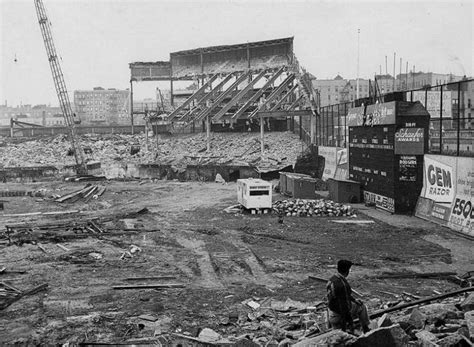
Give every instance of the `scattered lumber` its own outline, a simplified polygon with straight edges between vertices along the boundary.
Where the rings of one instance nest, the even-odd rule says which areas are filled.
[[[343,224],[371,224],[376,223],[372,220],[331,220],[331,222]]]
[[[77,210],[69,210],[67,211],[60,211],[40,212],[32,212],[28,213],[12,214],[5,214],[2,216],[7,217],[22,217],[37,216],[42,215],[40,216],[49,215],[53,215],[72,214],[78,213],[81,211]]]
[[[93,185],[89,183],[84,188],[62,196],[55,199],[54,201],[59,203],[68,202],[74,202],[78,201],[82,199],[87,202],[93,197],[97,198],[105,192],[106,188],[105,186]]]
[[[154,276],[140,277],[136,277],[126,278],[123,280],[128,281],[135,281],[154,280],[164,280],[175,279],[178,277],[170,275],[165,275],[167,276]]]
[[[382,310],[376,311],[370,314],[370,319],[373,319],[382,316],[383,314],[398,311],[407,308],[420,305],[422,304],[426,304],[430,302],[454,296],[468,292],[474,291],[474,287],[465,288],[450,292],[414,301],[396,306],[392,307]]]
[[[454,272],[435,272],[423,273],[401,272],[397,273],[393,272],[395,273],[387,273],[371,277],[373,278],[382,279],[391,279],[412,278],[416,278],[414,279],[423,278],[444,278],[452,276],[457,274]]]
[[[174,288],[183,288],[186,286],[183,284],[174,283],[171,283],[167,284],[152,284],[132,285],[118,285],[111,287],[116,290],[139,289],[153,289]]]
[[[56,244],[58,247],[67,252],[71,250],[70,249],[60,244]]]
[[[47,289],[49,285],[45,283],[26,291],[22,291],[14,287],[3,282],[0,282],[0,286],[2,286],[8,289],[7,296],[6,294],[7,298],[1,302],[0,303],[0,310],[2,310],[8,307],[15,302],[19,300],[23,297],[26,296],[33,295]],[[16,294],[11,294],[11,293],[15,293]]]

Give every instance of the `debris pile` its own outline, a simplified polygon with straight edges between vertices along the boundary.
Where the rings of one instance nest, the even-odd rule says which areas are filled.
[[[331,200],[317,199],[318,200],[298,199],[289,199],[285,200],[279,200],[273,203],[273,209],[278,213],[287,216],[296,216],[301,217],[310,216],[327,216],[331,217],[340,216],[351,216],[354,212],[351,206],[337,203]]]
[[[99,234],[103,234],[108,232],[100,223],[98,220],[88,220],[84,221],[74,221],[60,222],[53,224],[33,224],[25,223],[5,226],[6,230],[0,236],[0,240],[6,240],[8,245],[38,244],[41,241],[48,241],[57,242],[69,239],[79,238],[83,235]]]
[[[106,188],[105,186],[97,185],[87,184],[84,188],[62,196],[56,197],[54,201],[62,203],[64,202],[68,202],[72,203],[81,200],[87,202],[91,199],[98,199],[105,192]]]
[[[297,135],[290,132],[272,132],[264,134],[265,160],[260,158],[260,141],[259,134],[251,133],[214,133],[211,138],[210,145],[210,151],[207,151],[207,141],[205,133],[182,135],[159,139],[149,138],[147,147],[145,134],[131,135],[103,135],[91,134],[81,136],[81,145],[91,149],[86,156],[88,161],[98,161],[105,163],[120,161],[135,163],[152,163],[178,165],[198,164],[196,165],[213,164],[268,166],[275,165],[287,166],[294,163],[301,148],[301,143]],[[22,167],[38,165],[53,165],[57,167],[75,164],[74,157],[69,155],[70,143],[65,135],[59,135],[52,138],[36,139],[19,143],[9,143],[4,147],[0,147],[0,167]]]
[[[242,302],[239,310],[231,310],[226,318],[221,319],[217,331],[207,328],[197,331],[195,336],[188,332],[178,331],[148,338],[136,339],[136,341],[183,342],[211,345],[228,345],[277,346],[399,346],[471,346],[470,340],[474,342],[474,293],[464,298],[458,295],[474,291],[472,287],[471,288],[444,294],[445,298],[436,301],[436,297],[423,299],[424,303],[418,301],[399,303],[400,308],[394,307],[372,313],[370,331],[364,334],[356,327],[355,332],[351,333],[330,329],[327,319],[327,310],[325,302],[301,302],[290,299],[283,301],[270,298],[250,298]],[[377,308],[374,303],[378,301],[381,308],[388,305],[375,299],[368,302],[371,311]],[[384,312],[392,311],[393,315]],[[113,289],[129,289],[119,287]]]

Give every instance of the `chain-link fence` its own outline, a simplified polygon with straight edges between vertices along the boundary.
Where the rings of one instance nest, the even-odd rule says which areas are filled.
[[[474,156],[474,124],[473,120],[474,110],[474,80],[465,80],[432,87],[403,92],[406,101],[420,101],[431,115],[429,134],[429,153],[456,156]],[[316,133],[315,144],[322,146],[330,146],[345,147],[348,139],[348,129],[346,122],[348,110],[360,104],[356,101],[320,107],[320,115],[316,121]],[[309,123],[303,122],[303,129],[309,129]]]

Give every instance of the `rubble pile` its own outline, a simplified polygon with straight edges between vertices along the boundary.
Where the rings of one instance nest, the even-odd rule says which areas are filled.
[[[317,199],[318,200],[298,199],[288,199],[286,200],[279,200],[273,203],[273,208],[278,214],[288,216],[308,217],[315,216],[327,216],[331,217],[340,216],[352,216],[354,211],[351,206],[337,203],[331,200]]]
[[[265,160],[260,159],[260,135],[255,133],[212,133],[209,152],[207,146],[206,134],[202,133],[159,138],[149,137],[147,150],[145,134],[129,135],[96,135],[92,134],[81,136],[81,142],[88,161],[99,161],[103,163],[119,161],[138,163],[183,164],[212,164],[268,166],[273,165],[292,165],[296,160],[301,143],[297,135],[290,132],[272,132],[264,135]],[[59,135],[52,138],[45,138],[17,143],[9,143],[5,146],[0,148],[0,167],[15,167],[49,165],[59,166],[72,165],[75,161],[66,135]]]
[[[301,302],[290,299],[283,301],[270,298],[250,298],[242,302],[240,308],[229,312],[228,317],[220,319],[219,328],[215,330],[204,328],[195,336],[180,330],[175,333],[166,333],[153,339],[163,342],[168,341],[186,340],[213,345],[243,345],[245,340],[248,345],[259,346],[407,346],[468,346],[472,345],[469,341],[474,341],[474,293],[466,298],[459,296],[446,298],[435,303],[414,306],[403,310],[396,311],[391,314],[382,314],[374,310],[386,308],[391,303],[384,303],[377,299],[373,299],[366,302],[370,312],[374,312],[369,332],[363,334],[358,327],[351,333],[331,329],[328,324],[326,303],[322,301],[312,302]]]
[[[169,332],[162,335],[146,339],[162,342],[191,342],[209,345],[296,346],[382,346],[386,347],[405,346],[471,346],[474,336],[474,293],[465,298],[459,296],[446,298],[436,303],[415,305],[404,310],[395,311],[391,314],[380,314],[381,311],[376,311],[372,318],[369,332],[363,334],[358,327],[351,333],[331,329],[328,324],[326,303],[322,301],[312,302],[302,302],[290,299],[282,301],[271,298],[261,298],[253,297],[243,301],[238,309],[229,311],[228,317],[221,318],[218,329],[203,328],[194,335],[180,329],[173,333]],[[370,312],[388,306],[377,299],[366,301]]]

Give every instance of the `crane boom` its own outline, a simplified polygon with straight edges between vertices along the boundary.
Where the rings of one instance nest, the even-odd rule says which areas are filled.
[[[72,146],[77,166],[77,174],[87,174],[87,168],[84,157],[84,153],[77,136],[75,125],[81,122],[72,109],[63,75],[56,51],[51,30],[51,24],[47,16],[44,5],[42,0],[34,0],[37,15],[50,66],[56,91],[65,122],[69,130],[70,139]]]

